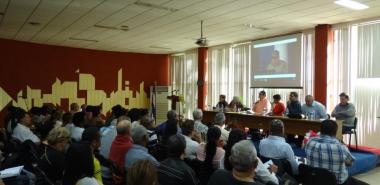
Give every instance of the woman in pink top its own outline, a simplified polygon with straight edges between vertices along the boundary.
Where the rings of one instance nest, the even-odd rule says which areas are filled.
[[[253,106],[253,111],[256,113],[262,113],[264,114],[270,111],[270,104],[268,100],[266,98],[266,92],[264,91],[260,91],[259,94],[259,100],[255,102],[255,104]]]
[[[207,143],[201,143],[198,148],[197,151],[197,159],[201,161],[208,167],[214,169],[219,169],[220,167],[220,163],[224,156],[225,152],[223,148],[222,148],[224,144],[222,139],[221,138],[221,130],[218,128],[213,126],[208,129],[207,134]]]

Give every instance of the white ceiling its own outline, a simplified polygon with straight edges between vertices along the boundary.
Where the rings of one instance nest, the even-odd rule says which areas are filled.
[[[102,50],[150,53],[173,53],[198,47],[194,43],[196,39],[200,37],[200,20],[204,20],[204,34],[210,41],[209,46],[250,40],[313,28],[318,24],[332,24],[380,16],[380,0],[357,0],[368,5],[370,9],[355,11],[334,4],[332,0],[138,0],[139,2],[152,4],[160,6],[152,8],[135,4],[136,0],[0,0],[0,38],[11,39],[22,41],[55,45]],[[256,26],[268,28],[268,30],[264,30],[248,28],[243,24],[252,24]],[[104,28],[104,26],[119,28],[123,26],[128,26],[130,31],[123,31],[119,29]],[[32,26],[31,22],[40,23]],[[172,12],[169,8],[178,10]]]

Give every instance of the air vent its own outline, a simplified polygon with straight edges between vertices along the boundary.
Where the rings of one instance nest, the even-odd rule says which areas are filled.
[[[263,31],[269,30],[269,28],[258,26],[257,26],[253,24],[243,24],[244,27],[248,28],[255,29]]]
[[[94,27],[99,28],[114,30],[118,30],[127,31],[129,30],[129,27],[125,25],[119,26],[121,27],[110,26],[95,24]]]
[[[133,4],[140,6],[149,8],[153,8],[166,11],[174,12],[178,11],[178,9],[167,7],[159,5],[155,5],[155,4],[148,3],[137,1]]]
[[[98,40],[94,40],[81,38],[70,37],[69,39],[72,40],[80,41],[89,42],[95,42],[93,43],[100,42]]]

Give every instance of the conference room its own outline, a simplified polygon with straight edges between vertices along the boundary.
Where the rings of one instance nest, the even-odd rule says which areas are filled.
[[[209,185],[218,184],[346,184],[380,184],[380,128],[380,0],[69,0],[0,0],[0,184],[96,185],[179,184]]]

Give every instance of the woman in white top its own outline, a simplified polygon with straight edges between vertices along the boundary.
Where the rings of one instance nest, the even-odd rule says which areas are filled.
[[[220,163],[222,159],[224,156],[225,152],[223,148],[224,144],[223,140],[221,138],[221,132],[219,128],[215,127],[210,127],[207,132],[207,143],[201,143],[198,148],[197,151],[197,159],[201,161],[204,161],[204,164],[208,167],[214,169],[219,169],[220,167]]]

